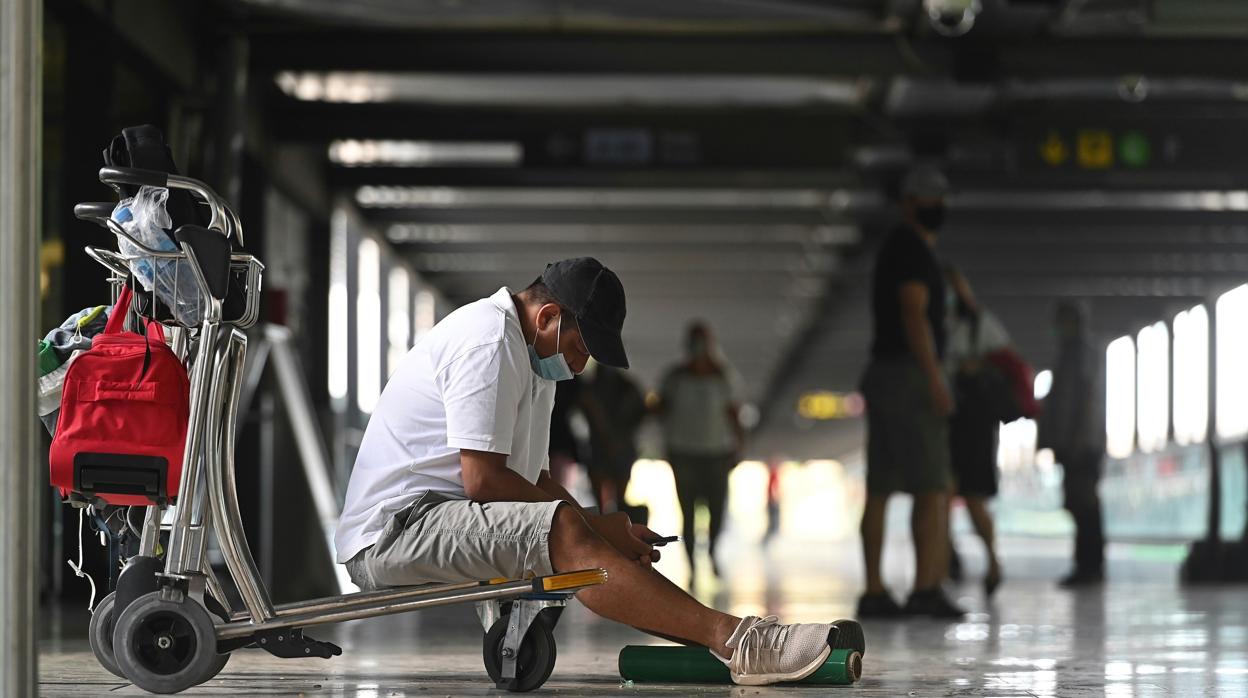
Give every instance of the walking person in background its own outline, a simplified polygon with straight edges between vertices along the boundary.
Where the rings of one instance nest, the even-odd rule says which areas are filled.
[[[947,598],[941,586],[948,570],[948,494],[952,487],[947,423],[955,405],[941,363],[945,342],[945,283],[932,249],[943,222],[949,183],[939,170],[919,166],[906,175],[901,188],[903,222],[891,232],[878,253],[873,279],[872,304],[874,331],[871,358],[860,386],[867,404],[867,495],[861,527],[867,587],[857,607],[861,616],[893,616],[905,613],[957,619],[965,613]],[[914,495],[911,525],[916,557],[914,589],[904,609],[895,602],[882,582],[881,563],[888,498],[897,491]]]
[[[686,359],[667,371],[661,383],[656,410],[661,418],[668,458],[672,468],[683,518],[683,539],[694,578],[696,544],[694,520],[695,505],[700,501],[705,503],[710,515],[708,548],[713,570],[720,576],[714,550],[722,527],[727,496],[729,473],[738,460],[744,444],[744,431],[739,418],[739,401],[735,373],[715,348],[709,326],[699,320],[689,327],[686,339]]]
[[[987,353],[1010,346],[1010,338],[1001,322],[977,301],[966,278],[954,268],[946,267],[946,278],[950,291],[947,329],[946,364],[952,383],[957,408],[950,420],[950,450],[957,495],[963,499],[975,531],[984,543],[988,566],[983,585],[987,595],[993,595],[1002,580],[1001,566],[996,552],[994,523],[987,501],[998,493],[997,446],[1001,413],[995,406],[1001,397],[1008,397],[1009,387],[1004,376],[984,357]],[[950,535],[950,571],[959,559]]]
[[[1064,506],[1070,513],[1075,525],[1074,568],[1060,583],[1066,588],[1099,584],[1104,580],[1104,539],[1101,507],[1098,489],[1105,451],[1105,413],[1103,399],[1104,387],[1101,368],[1101,353],[1092,348],[1086,313],[1079,304],[1067,301],[1058,304],[1055,319],[1059,345],[1058,360],[1053,372],[1052,388],[1044,401],[1038,427],[1037,448],[1052,448],[1055,461],[1063,466]]]
[[[625,511],[624,496],[631,478],[632,468],[638,457],[637,436],[647,412],[644,393],[625,372],[592,361],[582,377],[582,408],[588,418],[590,429],[590,451],[587,467],[597,503],[602,513]],[[630,519],[644,522],[644,518],[637,518],[630,510]]]
[[[572,414],[574,410],[584,411],[581,407],[583,401],[581,379],[578,375],[570,379],[558,382],[555,387],[555,394],[552,408],[548,455],[552,477],[562,486],[570,488],[576,465],[583,463],[580,451],[572,426]]]

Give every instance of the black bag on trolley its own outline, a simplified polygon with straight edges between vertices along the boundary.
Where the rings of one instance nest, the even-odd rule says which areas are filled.
[[[158,171],[175,175],[180,174],[173,160],[170,149],[161,131],[152,124],[123,128],[121,133],[113,138],[103,152],[104,164],[111,167],[125,167]],[[173,225],[164,232],[177,248],[174,232],[183,225],[207,226],[209,219],[204,210],[188,191],[170,188],[165,206]],[[129,282],[133,290],[136,309],[141,315],[159,320],[168,320],[175,315],[159,298],[142,293],[132,276]],[[227,320],[241,316],[245,312],[246,294],[241,280],[231,274],[228,293],[223,302],[223,317]],[[137,185],[114,185],[122,199],[136,196],[141,188]],[[232,240],[232,246],[237,248],[237,242]]]

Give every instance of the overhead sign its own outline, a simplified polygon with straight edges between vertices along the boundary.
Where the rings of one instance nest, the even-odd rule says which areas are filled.
[[[1080,168],[1088,170],[1108,169],[1114,165],[1114,136],[1110,131],[1102,129],[1080,129],[1077,134],[1077,162]]]
[[[1061,135],[1054,131],[1050,131],[1040,146],[1040,156],[1044,162],[1053,167],[1057,167],[1065,164],[1069,157],[1069,148]]]
[[[1061,113],[1020,117],[1012,124],[1011,134],[1018,167],[1024,171],[1097,175],[1106,173],[1133,172],[1239,173],[1248,154],[1248,129],[1243,128],[1243,117],[1219,116],[1162,117],[1140,116]]]

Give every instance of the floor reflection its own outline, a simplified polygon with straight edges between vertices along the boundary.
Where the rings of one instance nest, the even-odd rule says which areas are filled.
[[[1248,696],[1248,599],[1239,587],[1179,587],[1172,564],[1136,554],[1130,546],[1111,546],[1110,583],[1103,589],[1073,593],[1057,589],[1052,581],[1063,572],[1069,547],[1057,541],[1005,541],[1008,579],[997,598],[988,604],[973,580],[956,589],[959,602],[974,611],[964,622],[909,621],[867,623],[869,646],[864,680],[856,687],[756,688],[622,685],[614,666],[621,645],[651,641],[637,632],[594,618],[577,606],[567,612],[558,630],[559,662],[548,689],[561,695],[769,696],[776,695],[936,696],[1127,697],[1166,696]],[[218,679],[186,695],[432,696],[497,695],[486,682],[480,659],[480,632],[470,608],[457,608],[353,623],[309,634],[342,643],[346,655],[333,660],[278,660],[253,650],[237,653]],[[703,599],[737,613],[775,613],[796,621],[851,616],[860,573],[854,542],[818,546],[782,540],[767,549],[747,541],[734,541],[722,562],[732,576],[727,580],[699,579],[697,593]],[[49,615],[40,658],[43,696],[136,695],[140,692],[97,667],[81,635],[86,626],[82,610],[65,609]],[[899,597],[911,578],[905,546],[899,542],[888,555],[889,580]],[[968,555],[971,580],[981,562]]]

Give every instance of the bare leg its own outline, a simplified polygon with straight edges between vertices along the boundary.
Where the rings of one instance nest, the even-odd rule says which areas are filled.
[[[987,499],[981,496],[965,497],[966,506],[976,532],[983,541],[988,559],[990,575],[999,571],[999,561],[996,554],[994,522],[987,506]]]
[[[882,549],[885,531],[885,517],[888,495],[873,495],[869,494],[864,507],[861,531],[866,577],[866,594],[884,593],[885,589],[882,581],[881,566]]]
[[[729,657],[732,651],[723,645],[740,622],[739,618],[705,607],[657,572],[627,559],[589,527],[579,512],[568,505],[557,510],[550,540],[551,563],[556,571],[564,572],[597,567],[608,570],[609,581],[604,585],[583,590],[576,595],[590,610],[609,619],[669,638],[677,638],[713,649],[722,656]]]
[[[943,492],[928,492],[915,495],[911,519],[912,531],[916,555],[916,565],[915,590],[925,590],[936,588],[947,574],[949,550],[947,494]]]

